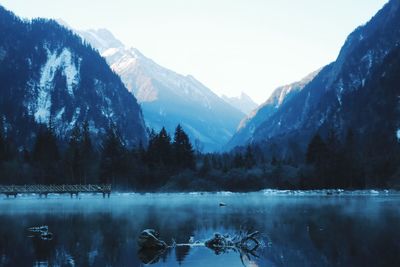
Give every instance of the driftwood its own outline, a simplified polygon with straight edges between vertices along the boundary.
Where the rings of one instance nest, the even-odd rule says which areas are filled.
[[[258,257],[256,254],[257,249],[261,246],[261,242],[257,238],[260,232],[256,231],[251,233],[241,233],[232,237],[229,235],[223,235],[219,233],[215,233],[213,237],[204,242],[194,241],[191,236],[189,243],[184,243],[178,244],[174,242],[170,245],[167,245],[163,240],[159,239],[159,233],[151,228],[146,230],[142,231],[138,239],[139,253],[138,251],[139,257],[144,264],[155,264],[168,248],[180,247],[184,246],[193,247],[200,247],[198,246],[206,247],[214,251],[216,255],[218,255],[232,251],[238,252],[243,265],[247,266],[247,262],[251,262],[251,257]]]
[[[42,226],[39,226],[27,228],[30,233],[29,237],[40,238],[41,240],[48,241],[53,239],[53,233],[49,232],[47,224]]]

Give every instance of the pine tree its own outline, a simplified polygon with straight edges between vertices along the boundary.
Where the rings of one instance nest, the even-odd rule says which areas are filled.
[[[116,184],[117,180],[121,173],[123,173],[126,153],[126,151],[120,138],[115,127],[116,126],[111,126],[108,130],[102,145],[101,157],[100,166],[100,182],[104,184],[109,183]]]
[[[245,163],[245,167],[248,169],[250,169],[255,166],[256,162],[253,151],[252,147],[249,144],[246,149],[246,151],[244,159]]]
[[[359,153],[354,134],[353,130],[349,129],[347,133],[343,149],[344,164],[345,172],[346,172],[345,179],[347,180],[343,182],[345,187],[356,188],[364,188],[365,184],[362,165],[361,162],[361,157]]]
[[[37,135],[36,140],[33,151],[33,160],[37,162],[47,163],[59,160],[59,151],[57,143],[57,139],[52,129],[45,126],[41,126]]]
[[[185,168],[194,169],[195,165],[195,160],[194,151],[191,143],[188,136],[184,131],[180,125],[178,125],[175,130],[173,145],[174,153],[174,157],[176,164],[177,167],[181,168]]]
[[[16,151],[13,146],[12,143],[11,139],[4,134],[4,128],[2,119],[0,116],[0,163],[3,161],[7,161],[11,160],[15,157]]]
[[[347,175],[346,171],[346,167],[345,160],[341,143],[339,139],[338,135],[332,127],[329,131],[328,136],[326,140],[326,144],[327,152],[325,157],[324,176],[323,175],[324,181],[324,187],[330,188],[341,187],[346,187],[345,177]]]
[[[66,151],[65,160],[69,175],[69,182],[73,184],[82,184],[82,178],[83,160],[81,147],[82,139],[82,135],[81,130],[78,124],[76,124],[71,132],[67,150]]]
[[[316,134],[311,140],[308,146],[306,154],[306,163],[309,164],[314,164],[319,162],[324,158],[327,156],[327,148],[325,142],[324,142],[319,134]]]
[[[94,174],[94,167],[96,159],[96,154],[94,149],[93,146],[90,133],[89,124],[86,120],[82,126],[81,142],[80,151],[81,149],[82,163],[82,173],[83,183],[85,184],[91,181],[94,181],[94,177],[92,177]]]
[[[89,125],[87,121],[85,121],[82,126],[81,140],[82,152],[82,153],[85,158],[91,158],[91,157],[93,153],[94,152],[90,134]]]
[[[203,159],[203,163],[201,168],[200,171],[201,174],[204,175],[208,174],[211,169],[211,166],[210,159],[209,155],[204,155]]]
[[[163,127],[159,133],[156,140],[156,147],[158,155],[158,161],[164,165],[169,166],[173,163],[172,153],[171,138],[164,127]]]
[[[167,166],[171,166],[172,162],[172,156],[171,139],[164,127],[163,127],[157,135],[153,129],[149,135],[149,142],[146,159],[148,163],[154,167]]]
[[[157,137],[158,136],[155,131],[154,129],[147,129],[149,138],[147,150],[144,157],[145,162],[149,165],[156,163],[157,153],[156,149]]]
[[[3,129],[1,123],[0,125],[0,164],[3,161],[5,161],[7,156],[6,153],[7,155],[6,146],[6,141],[3,134]]]
[[[233,159],[233,168],[243,168],[245,165],[243,157],[241,153],[236,153]]]
[[[32,159],[34,163],[39,171],[37,179],[41,182],[43,182],[47,184],[60,182],[60,179],[56,174],[58,170],[57,168],[57,164],[59,160],[59,151],[57,143],[57,138],[54,133],[51,127],[47,127],[42,125],[37,133],[36,140],[34,145]]]
[[[341,146],[341,144],[338,136],[336,132],[333,128],[331,128],[328,133],[328,136],[326,140],[326,148],[328,149],[329,155],[333,160],[338,152],[339,153]]]

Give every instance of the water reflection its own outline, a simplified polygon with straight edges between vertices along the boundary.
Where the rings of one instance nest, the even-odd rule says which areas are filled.
[[[205,247],[179,246],[167,249],[152,266],[242,266],[242,260],[247,264],[256,264],[260,266],[400,266],[400,212],[399,208],[400,200],[399,196],[338,196],[266,196],[260,193],[244,195],[189,195],[178,194],[162,195],[114,195],[109,199],[91,196],[84,196],[80,199],[59,198],[41,199],[32,198],[0,199],[0,266],[32,266],[40,264],[51,266],[143,266],[147,255],[138,254],[137,238],[142,230],[148,228],[159,229],[161,239],[169,243],[188,243],[190,237],[203,242],[213,236],[215,232],[234,234],[244,230],[251,232],[257,230],[262,233],[261,239],[265,246],[255,254],[260,258],[249,255],[249,259],[241,257],[239,252],[228,251],[219,255]],[[27,229],[31,227],[46,225],[53,234],[52,241],[28,237]],[[219,207],[220,202],[227,203],[226,207]]]

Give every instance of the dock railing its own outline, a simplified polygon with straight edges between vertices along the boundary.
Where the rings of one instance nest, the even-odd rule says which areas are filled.
[[[0,194],[5,194],[7,197],[11,195],[15,197],[19,194],[35,194],[47,196],[48,194],[52,193],[65,194],[63,193],[70,194],[72,197],[75,193],[76,197],[80,193],[102,193],[104,198],[107,195],[109,198],[111,191],[111,184],[83,184],[73,185],[69,184],[57,185],[44,185],[39,184],[35,185],[0,185]]]

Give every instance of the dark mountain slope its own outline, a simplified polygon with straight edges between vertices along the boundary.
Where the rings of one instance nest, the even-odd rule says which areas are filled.
[[[5,130],[19,145],[30,145],[35,132],[39,124],[50,124],[60,138],[67,138],[75,123],[89,122],[90,130],[93,135],[101,137],[110,125],[116,126],[126,144],[130,146],[147,141],[141,110],[135,99],[126,89],[120,79],[109,67],[104,59],[93,49],[88,45],[83,43],[81,38],[52,20],[37,19],[30,21],[23,21],[10,12],[0,6],[0,112]],[[101,141],[96,138],[96,142]]]
[[[287,148],[288,143],[295,142],[304,150],[311,136],[317,132],[324,134],[333,129],[342,138],[350,127],[364,140],[369,136],[373,139],[383,139],[392,140],[396,138],[398,119],[389,125],[388,121],[397,109],[392,103],[398,99],[391,92],[399,87],[394,80],[390,84],[394,87],[384,89],[380,83],[385,75],[396,68],[394,59],[400,40],[400,0],[392,0],[379,11],[367,24],[356,29],[347,39],[336,61],[322,69],[317,76],[292,98],[284,103],[273,115],[268,117],[255,129],[249,142],[257,143],[280,144],[279,153],[284,155],[290,153]],[[386,128],[384,136],[377,134],[381,126]],[[244,139],[242,144],[247,143]],[[387,63],[392,61],[392,65]]]

